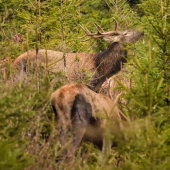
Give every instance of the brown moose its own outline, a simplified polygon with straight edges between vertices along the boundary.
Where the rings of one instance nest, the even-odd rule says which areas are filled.
[[[71,83],[60,88],[54,92],[51,96],[51,102],[55,115],[57,122],[58,127],[60,134],[60,140],[62,148],[66,145],[70,134],[72,137],[72,141],[70,146],[64,154],[63,157],[67,160],[70,155],[73,155],[76,149],[79,145],[83,139],[92,142],[104,151],[105,151],[105,127],[109,119],[111,122],[111,133],[116,134],[124,128],[120,120],[126,120],[126,118],[119,110],[116,105],[114,101],[107,97],[95,92],[91,90],[86,86],[75,83]],[[101,117],[98,117],[97,114],[102,115]],[[104,116],[105,118],[100,118]]]
[[[143,33],[136,30],[117,31],[118,25],[117,21],[115,20],[116,25],[114,31],[104,32],[101,27],[100,30],[96,25],[97,33],[91,33],[88,29],[81,26],[85,33],[82,37],[77,38],[83,38],[89,36],[90,38],[86,40],[94,38],[102,38],[111,45],[104,51],[100,53],[96,53],[96,54],[84,52],[78,53],[66,53],[50,50],[40,49],[38,52],[38,59],[42,66],[45,62],[48,66],[48,69],[55,72],[58,72],[66,70],[68,78],[72,81],[74,81],[82,70],[84,67],[86,71],[93,73],[88,85],[92,89],[98,91],[105,80],[120,71],[123,63],[126,62],[127,52],[125,48],[128,43],[134,43],[142,37]],[[21,55],[16,59],[14,63],[17,69],[27,72],[27,51]],[[37,63],[36,56],[36,50],[29,50],[29,60],[35,68]],[[48,58],[48,62],[47,64],[46,58]]]

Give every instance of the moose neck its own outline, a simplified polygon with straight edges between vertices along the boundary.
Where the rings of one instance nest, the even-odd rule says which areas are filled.
[[[120,43],[117,42],[112,44],[106,50],[96,55],[95,59],[96,65],[97,70],[95,75],[93,77],[90,84],[95,88],[93,89],[97,91],[106,79],[107,78],[109,78],[121,70],[122,64],[126,62],[127,51],[124,49],[125,47],[126,46]]]

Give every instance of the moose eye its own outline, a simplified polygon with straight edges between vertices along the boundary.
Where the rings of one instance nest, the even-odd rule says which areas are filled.
[[[127,32],[123,34],[125,35],[129,34],[127,33]]]

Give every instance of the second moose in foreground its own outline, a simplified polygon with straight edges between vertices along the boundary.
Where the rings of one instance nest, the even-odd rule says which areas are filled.
[[[55,115],[57,121],[58,129],[60,133],[60,138],[61,146],[64,147],[68,141],[69,135],[71,135],[72,139],[71,145],[66,150],[65,154],[63,156],[65,157],[66,161],[70,155],[74,155],[75,150],[79,146],[82,139],[84,139],[93,143],[99,147],[104,151],[106,147],[105,142],[105,136],[106,124],[109,120],[111,122],[111,126],[109,131],[114,135],[119,133],[119,130],[123,129],[122,120],[126,119],[123,114],[121,114],[114,101],[109,98],[95,92],[91,90],[84,85],[77,84],[73,82],[72,84],[66,85],[62,87],[56,91],[51,95],[51,102]],[[98,116],[99,113],[102,117]]]
[[[81,27],[85,31],[85,35],[78,38],[83,38],[88,36],[91,37],[87,40],[94,38],[105,38],[103,39],[111,45],[104,51],[100,53],[92,54],[94,53],[84,53],[86,52],[78,53],[66,53],[50,50],[40,49],[38,52],[38,60],[41,64],[45,66],[47,64],[48,69],[54,72],[58,72],[66,70],[68,77],[71,81],[75,81],[79,75],[84,76],[83,67],[88,72],[92,72],[92,76],[88,85],[92,89],[98,91],[105,80],[120,71],[123,63],[126,62],[127,52],[125,48],[128,43],[134,43],[141,38],[144,34],[136,30],[117,31],[118,25],[117,21],[115,20],[116,25],[115,30],[107,32],[101,31],[96,27],[98,33],[91,33],[88,29]],[[26,72],[28,71],[28,66],[27,60],[29,55],[29,61],[35,69],[37,63],[36,54],[36,50],[29,50],[29,54],[26,52],[18,57],[15,61],[14,64],[17,69]],[[46,59],[46,58],[48,58],[48,63]]]

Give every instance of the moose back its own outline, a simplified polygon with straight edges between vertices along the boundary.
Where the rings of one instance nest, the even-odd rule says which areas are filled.
[[[85,35],[77,38],[83,38],[89,36],[90,38],[84,41],[89,40],[93,38],[102,38],[111,45],[107,49],[100,53],[89,53],[85,52],[77,53],[66,53],[50,50],[40,49],[38,52],[38,59],[37,56],[36,50],[31,50],[21,55],[15,60],[14,64],[17,69],[26,72],[28,71],[28,55],[29,57],[29,61],[35,69],[37,65],[37,59],[41,66],[45,67],[52,72],[56,72],[65,71],[67,76],[69,80],[74,81],[78,78],[83,79],[87,77],[86,73],[91,73],[91,77],[88,84],[91,89],[98,91],[107,78],[109,78],[121,70],[122,65],[125,61],[126,63],[127,51],[125,48],[128,43],[134,43],[142,37],[143,33],[135,29],[133,30],[117,31],[118,24],[116,20],[115,21],[116,25],[115,30],[107,32],[102,31],[102,33],[96,25],[97,33],[91,33],[88,29],[81,26],[84,31],[85,31]]]

